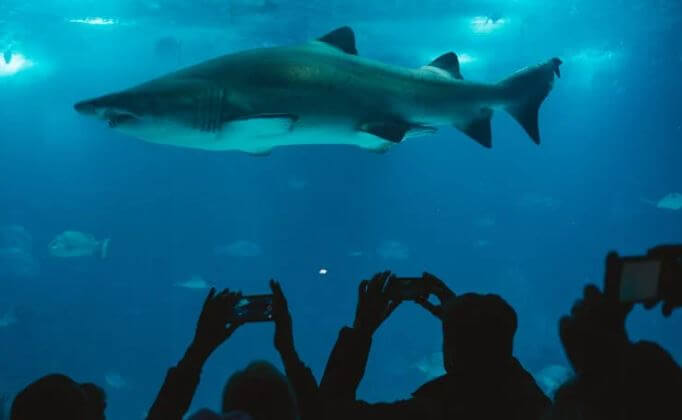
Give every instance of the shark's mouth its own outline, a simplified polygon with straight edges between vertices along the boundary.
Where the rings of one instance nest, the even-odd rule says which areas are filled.
[[[108,127],[114,128],[122,124],[126,124],[131,123],[137,120],[137,119],[134,115],[126,113],[110,113],[107,115]]]

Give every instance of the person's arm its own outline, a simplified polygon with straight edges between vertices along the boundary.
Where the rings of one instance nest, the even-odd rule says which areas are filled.
[[[279,284],[275,280],[270,280],[270,287],[273,293],[273,317],[275,324],[274,344],[281,357],[288,378],[295,392],[299,414],[299,417],[303,420],[320,418],[320,408],[318,396],[318,384],[310,368],[301,361],[294,345],[292,320],[288,308],[288,304]]]
[[[369,419],[378,420],[419,420],[438,419],[442,418],[438,406],[423,398],[415,398],[387,403],[370,403],[357,399],[356,390],[364,374],[371,345],[371,336],[360,329],[345,327],[339,332],[339,337],[330,355],[320,386],[320,400],[324,409],[322,418],[326,420]]]
[[[6,397],[4,394],[0,394],[0,420],[5,420],[6,416],[5,415],[6,411],[5,405],[6,401]]]
[[[233,293],[226,290],[216,295],[215,289],[211,289],[204,303],[193,341],[188,348],[184,356],[176,366],[170,369],[156,399],[148,413],[147,420],[181,420],[189,408],[199,382],[202,368],[208,358],[241,324],[234,321],[227,325],[231,318],[234,306],[241,298],[240,293]]]
[[[392,275],[389,271],[374,276],[371,281],[362,281],[359,286],[358,301],[353,328],[345,327],[340,331],[339,337],[330,355],[320,386],[320,398],[327,407],[325,415],[334,415],[350,410],[361,410],[363,414],[367,414],[367,410],[374,410],[371,405],[356,400],[356,390],[364,374],[369,353],[373,334],[383,322],[397,307],[402,301],[390,299],[386,293],[386,287]],[[329,407],[333,407],[330,413]]]

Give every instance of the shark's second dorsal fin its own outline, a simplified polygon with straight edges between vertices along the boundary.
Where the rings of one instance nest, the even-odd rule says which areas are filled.
[[[356,47],[354,31],[349,26],[344,26],[333,31],[319,38],[317,40],[339,49],[348,54],[357,55],[358,53]]]
[[[446,72],[447,74],[456,79],[462,80],[463,78],[461,74],[460,69],[459,61],[457,55],[453,52],[449,52],[440,56],[424,67],[429,67],[441,70]]]

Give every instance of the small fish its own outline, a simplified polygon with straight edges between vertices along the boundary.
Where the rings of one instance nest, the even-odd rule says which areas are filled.
[[[0,317],[0,328],[5,328],[15,324],[17,321],[16,314],[15,316],[14,310],[10,309],[1,316]]]
[[[481,248],[489,246],[492,243],[488,240],[484,239],[479,239],[475,241],[474,242],[474,247],[477,248]]]
[[[227,245],[217,246],[214,250],[214,254],[218,256],[226,255],[232,257],[238,258],[243,257],[257,257],[262,254],[262,250],[260,246],[254,242],[243,240],[238,240]]]
[[[210,286],[201,276],[197,275],[193,275],[190,279],[184,282],[179,282],[175,284],[176,287],[180,287],[190,289],[206,289],[210,287]]]
[[[93,235],[76,231],[65,231],[57,236],[49,243],[48,248],[50,255],[56,257],[65,258],[94,256],[98,256],[103,259],[107,257],[110,239],[105,239],[101,241],[96,240]]]
[[[539,371],[533,374],[536,381],[545,394],[553,397],[556,391],[561,385],[572,377],[573,373],[571,369],[565,366],[559,365],[548,365]]]
[[[496,224],[496,219],[494,216],[490,215],[484,215],[474,220],[474,225],[477,227],[483,228],[487,228],[494,227]]]
[[[657,207],[659,208],[671,210],[678,210],[682,209],[682,193],[670,193],[657,202]]]
[[[298,178],[293,177],[295,178],[290,178],[287,182],[288,187],[292,190],[299,191],[304,190],[307,184],[305,180]]]
[[[443,353],[441,352],[435,352],[417,362],[414,366],[416,368],[423,374],[425,375],[427,379],[432,379],[440,376],[446,374],[444,366]]]
[[[123,388],[127,386],[127,383],[119,373],[114,372],[110,372],[105,375],[105,380],[107,384],[111,387],[115,389],[119,389]]]
[[[394,240],[387,240],[382,242],[377,251],[380,256],[385,259],[390,259],[403,260],[409,258],[409,251],[408,247],[404,244],[398,241]]]
[[[10,50],[6,50],[3,54],[3,57],[5,64],[10,64],[10,63],[12,59],[12,53]]]

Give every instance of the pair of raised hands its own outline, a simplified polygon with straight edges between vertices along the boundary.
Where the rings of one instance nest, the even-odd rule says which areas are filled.
[[[210,354],[233,334],[245,322],[234,319],[233,314],[234,308],[242,298],[241,292],[233,292],[228,289],[216,293],[215,288],[211,288],[205,300],[197,325],[193,345],[206,354]],[[271,279],[269,284],[273,294],[272,307],[272,313],[275,326],[274,344],[279,353],[293,351],[294,346],[291,316],[288,309],[288,305],[279,283]]]
[[[559,325],[560,336],[568,357],[575,370],[582,375],[607,369],[619,360],[618,355],[629,341],[626,329],[626,319],[633,307],[633,303],[622,303],[613,291],[609,294],[602,292],[596,285],[589,285],[584,288],[583,296],[573,306],[570,314],[561,318]],[[643,303],[646,309],[651,309],[660,302],[663,315],[669,317],[673,309],[682,306],[682,268],[680,264],[664,263],[660,282],[659,299]],[[665,263],[678,258],[682,252],[682,246],[662,246],[650,250],[648,255],[661,258]],[[619,258],[617,254],[611,253],[606,258],[605,284],[618,284],[618,271],[614,268],[618,265]]]
[[[387,291],[391,281],[395,276],[389,271],[376,274],[371,280],[364,280],[360,283],[358,293],[358,300],[353,328],[371,336],[378,328],[403,301],[390,297]],[[419,304],[441,320],[443,313],[443,305],[449,300],[456,296],[442,280],[429,273],[423,273],[422,277],[429,295],[434,294],[440,303],[436,305],[428,301],[428,295],[415,300]]]

